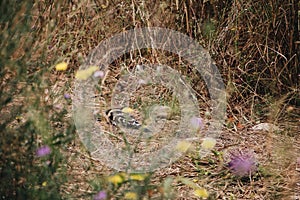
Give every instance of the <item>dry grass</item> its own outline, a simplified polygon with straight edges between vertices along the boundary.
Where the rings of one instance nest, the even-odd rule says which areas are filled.
[[[53,137],[62,145],[58,147],[65,159],[60,160],[62,168],[66,170],[66,181],[58,188],[63,199],[88,199],[98,191],[100,185],[109,188],[105,177],[115,172],[104,164],[92,158],[73,131],[68,129],[68,135],[64,131],[72,119],[70,102],[65,101],[63,94],[72,92],[74,73],[84,61],[89,52],[103,40],[117,33],[137,27],[158,26],[177,30],[194,38],[209,51],[216,63],[224,79],[228,100],[226,126],[218,139],[216,150],[201,160],[197,153],[190,153],[168,167],[159,170],[153,173],[150,180],[153,190],[152,199],[161,199],[163,183],[168,178],[187,177],[210,192],[210,199],[300,199],[300,176],[296,161],[300,154],[299,124],[300,120],[299,99],[299,4],[293,0],[283,3],[278,0],[271,0],[264,2],[257,0],[210,1],[180,0],[176,1],[150,2],[133,0],[117,1],[85,0],[83,1],[43,1],[35,2],[30,9],[31,20],[30,31],[20,37],[13,52],[1,52],[4,58],[13,61],[1,60],[4,66],[1,70],[1,128],[15,127],[18,133],[14,138],[8,136],[16,132],[10,130],[1,136],[7,140],[1,142],[1,169],[11,165],[6,160],[18,162],[16,158],[19,154],[22,159],[11,176],[13,188],[4,187],[6,196],[16,197],[17,191],[9,191],[23,186],[31,180],[23,180],[23,175],[14,177],[25,165],[26,151],[32,152],[37,145]],[[137,52],[131,52],[114,61],[109,67],[109,72],[101,87],[102,91],[99,97],[99,109],[103,110],[109,107],[113,89],[124,69],[132,72],[137,64],[164,64],[172,67],[183,75],[196,93],[202,118],[209,111],[210,99],[204,82],[188,63],[173,55],[155,50],[143,52],[141,57]],[[257,155],[260,166],[258,172],[250,178],[235,178],[226,167],[222,155],[232,147],[253,149]],[[172,97],[172,93],[164,87],[152,85],[143,88],[130,99],[131,105],[141,111],[147,113],[146,107],[161,97],[166,104],[172,100],[174,113],[178,112],[176,102]],[[42,124],[45,132],[52,130],[63,132],[62,136],[41,134],[42,132],[31,127],[31,137],[32,147],[25,146],[30,142],[19,133],[30,127],[19,123],[15,116],[22,116],[27,120],[34,111],[40,111],[40,116],[49,121],[49,125]],[[176,194],[172,199],[196,199],[192,194],[192,189],[179,182],[173,181],[172,185]],[[271,132],[255,132],[250,129],[253,125],[260,122],[269,122],[278,125],[283,131],[279,133]],[[63,73],[54,71],[51,66],[61,61],[69,62],[69,69]],[[10,46],[9,41],[15,39],[4,33],[0,47]],[[28,65],[26,75],[18,77],[22,70],[14,65],[19,62]],[[16,21],[22,19],[27,7],[24,2],[15,18]],[[7,24],[1,22],[1,30],[5,31],[10,30]],[[127,184],[116,193],[116,200],[120,192],[129,188]],[[110,127],[102,120],[101,124],[109,131]],[[31,156],[32,162],[31,166],[39,162]],[[14,96],[12,101],[7,101],[10,96]],[[17,76],[18,83],[11,78]],[[23,109],[16,106],[26,104]],[[200,146],[200,141],[195,146]]]

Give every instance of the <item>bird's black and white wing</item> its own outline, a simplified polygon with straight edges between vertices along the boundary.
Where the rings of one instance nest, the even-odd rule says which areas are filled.
[[[110,123],[115,126],[122,128],[135,129],[139,129],[141,128],[141,124],[131,115],[128,113],[123,112],[122,109],[118,108],[113,108],[115,109],[110,109],[106,111],[106,114]]]

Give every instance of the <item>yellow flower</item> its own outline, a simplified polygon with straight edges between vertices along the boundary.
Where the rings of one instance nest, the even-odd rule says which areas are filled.
[[[45,180],[42,184],[43,187],[47,186],[47,182]]]
[[[127,180],[128,179],[128,175],[124,172],[117,173],[119,174],[117,175],[122,176],[120,177],[124,179],[122,180]]]
[[[216,140],[213,138],[208,138],[210,137],[206,138],[205,138],[202,143],[202,148],[205,149],[210,150],[214,148],[216,144]]]
[[[68,68],[68,64],[65,62],[60,62],[62,63],[58,63],[55,67],[56,71],[64,71]]]
[[[130,113],[129,114],[134,112],[134,110],[128,107],[124,107],[122,110],[122,112],[126,113]]]
[[[95,66],[90,66],[89,68],[82,70],[78,70],[76,73],[75,78],[81,80],[85,80],[89,78],[95,71],[99,70],[99,67]]]
[[[209,197],[209,194],[206,189],[202,188],[198,188],[200,189],[196,189],[194,192],[194,195],[200,198],[201,198],[205,199]]]
[[[129,176],[131,180],[141,181],[145,180],[145,179],[147,176],[148,175],[138,174],[133,174]]]
[[[113,183],[115,186],[123,182],[124,181],[123,177],[117,174],[118,175],[113,175],[109,177],[108,178],[108,182]]]
[[[127,192],[124,197],[125,199],[130,200],[137,200],[138,199],[138,195],[134,192]]]
[[[178,152],[183,152],[183,153],[187,151],[191,148],[192,144],[188,142],[184,141],[179,141],[181,142],[178,142],[176,146],[176,150],[180,151]]]

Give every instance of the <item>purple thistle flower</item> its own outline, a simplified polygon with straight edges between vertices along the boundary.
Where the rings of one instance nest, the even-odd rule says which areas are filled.
[[[36,154],[38,157],[42,157],[47,155],[51,153],[51,150],[49,146],[45,145],[46,146],[43,146],[37,149]]]
[[[238,176],[248,176],[250,175],[257,170],[257,163],[253,152],[249,151],[244,152],[234,151],[236,152],[232,152],[230,156],[230,161],[228,164],[229,169],[233,172],[232,173]]]
[[[94,200],[105,200],[107,197],[107,193],[105,191],[101,191],[94,196]]]
[[[97,70],[99,71],[95,71],[93,76],[96,78],[103,78],[104,76],[104,72],[102,71]]]
[[[71,95],[67,93],[65,93],[64,96],[65,99],[70,99],[71,97]]]
[[[203,123],[203,119],[199,117],[192,117],[190,120],[191,126],[196,129],[199,130],[199,129],[203,129],[204,125]]]

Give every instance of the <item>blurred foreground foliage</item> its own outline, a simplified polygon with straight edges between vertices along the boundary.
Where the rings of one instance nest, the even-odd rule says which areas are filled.
[[[45,54],[36,52],[41,48],[45,48],[39,39],[39,32],[35,31],[33,26],[34,22],[32,14],[33,1],[9,1],[3,0],[0,4],[0,81],[0,130],[1,134],[0,145],[0,172],[1,176],[0,199],[60,199],[60,185],[63,184],[66,178],[63,166],[64,159],[59,150],[65,144],[71,141],[73,137],[73,126],[64,117],[66,113],[66,109],[55,109],[55,106],[45,101],[45,91],[49,86],[45,78],[45,74],[50,71],[49,63],[45,60]],[[51,149],[51,153],[39,158],[36,154],[37,149],[44,145],[48,145]],[[62,124],[61,127],[54,127],[58,123]]]

